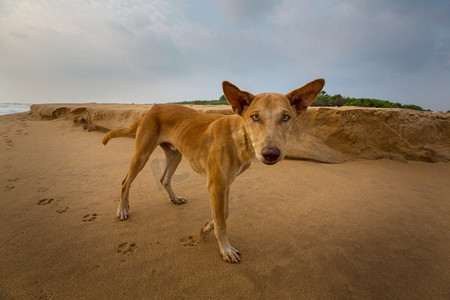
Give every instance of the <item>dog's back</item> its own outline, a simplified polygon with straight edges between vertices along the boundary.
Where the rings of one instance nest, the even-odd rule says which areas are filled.
[[[183,136],[188,138],[201,133],[214,121],[226,116],[222,114],[203,113],[185,106],[174,104],[156,104],[146,114],[146,115],[135,122],[128,127],[107,132],[102,139],[102,142],[105,146],[111,138],[135,135],[137,131],[144,119],[152,119],[152,121],[157,123],[160,130],[162,132],[169,130],[176,130]]]

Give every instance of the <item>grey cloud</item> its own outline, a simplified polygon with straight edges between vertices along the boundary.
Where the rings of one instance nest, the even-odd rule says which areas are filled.
[[[287,92],[316,77],[325,77],[327,82],[326,90],[330,93],[339,93],[349,96],[376,97],[414,103],[433,109],[448,107],[448,100],[444,103],[445,88],[435,83],[450,75],[450,14],[448,1],[394,1],[330,0],[320,1],[288,0],[176,2],[159,0],[147,1],[112,1],[59,2],[58,6],[46,1],[34,0],[35,5],[25,11],[15,4],[0,2],[0,78],[3,87],[0,93],[0,101],[15,101],[20,98],[26,101],[60,100],[71,101],[101,100],[108,101],[158,101],[162,99],[176,100],[217,97],[221,95],[220,82],[225,79],[253,92],[274,91]],[[34,87],[33,93],[28,91],[21,87]],[[431,83],[420,87],[421,80]],[[424,97],[437,99],[423,102]]]
[[[118,34],[129,35],[133,35],[132,31],[131,31],[125,26],[119,22],[115,21],[109,21],[108,23],[107,21],[108,26],[115,32],[120,33]]]
[[[373,6],[361,5],[356,1],[342,1],[337,8],[324,11],[314,10],[303,5],[296,5],[291,1],[291,6],[285,6],[282,11],[275,18],[275,23],[279,24],[276,36],[281,39],[280,44],[292,43],[290,51],[297,50],[315,54],[321,58],[334,60],[338,59],[359,62],[368,62],[372,61],[377,64],[381,63],[390,68],[397,68],[409,71],[427,64],[433,52],[433,37],[423,22],[417,22],[414,16],[410,16],[379,9]],[[307,18],[297,18],[303,12],[307,14]]]
[[[251,19],[257,18],[266,13],[269,13],[274,7],[277,3],[277,0],[248,0],[244,1],[238,0],[230,0],[226,1],[216,0],[215,3],[217,3],[230,18],[234,21],[242,22]]]

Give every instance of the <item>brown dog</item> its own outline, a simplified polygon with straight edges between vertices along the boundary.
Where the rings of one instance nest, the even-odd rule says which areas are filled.
[[[185,156],[194,170],[207,178],[207,186],[209,190],[213,217],[201,230],[201,236],[205,237],[213,228],[218,242],[220,251],[225,261],[236,263],[240,262],[240,253],[229,242],[226,230],[226,220],[228,216],[229,188],[235,178],[249,167],[253,158],[271,166],[283,159],[289,132],[295,118],[303,112],[314,100],[325,84],[324,79],[317,79],[285,95],[274,93],[265,93],[256,95],[243,91],[227,81],[222,83],[224,95],[236,114],[231,116],[201,113],[190,108],[178,105],[168,104],[156,105],[151,108],[144,117],[127,128],[108,132],[103,138],[104,145],[112,138],[136,133],[135,150],[129,170],[121,186],[121,197],[117,215],[122,220],[128,219],[130,186],[137,175],[143,168],[151,154],[158,145],[164,150],[166,158],[166,167],[161,179],[162,184],[167,192],[171,201],[176,204],[184,204],[186,200],[175,195],[170,185],[171,179],[182,157]]]

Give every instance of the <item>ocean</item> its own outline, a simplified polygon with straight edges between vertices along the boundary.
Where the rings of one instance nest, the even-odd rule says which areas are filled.
[[[17,113],[25,112],[29,111],[31,104],[15,103],[0,103],[0,115],[10,114]]]

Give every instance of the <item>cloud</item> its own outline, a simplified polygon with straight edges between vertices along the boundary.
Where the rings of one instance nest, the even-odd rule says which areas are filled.
[[[346,62],[378,65],[382,63],[388,69],[403,70],[407,71],[418,68],[427,64],[433,52],[433,36],[422,22],[418,22],[415,15],[393,13],[401,9],[389,10],[376,9],[371,5],[362,5],[357,1],[341,1],[336,4],[330,0],[326,9],[312,6],[301,1],[285,1],[273,18],[276,31],[273,35],[277,37],[279,45],[285,44],[289,46],[291,60],[300,58],[299,52],[308,55],[313,54],[325,62],[346,61]]]
[[[441,45],[446,44],[441,37],[431,30],[435,26],[448,29],[448,18],[441,17],[450,15],[447,3],[437,7],[416,2],[409,6],[410,1],[386,2],[350,1],[327,1],[313,4],[302,1],[284,1],[272,17],[275,41],[281,47],[286,44],[285,51],[281,51],[290,61],[312,68],[316,65],[324,69],[329,78],[333,79],[332,89],[348,95],[367,96],[369,90],[373,97],[399,98],[403,101],[420,101],[418,96],[409,98],[387,88],[393,81],[402,82],[404,90],[410,89],[423,94],[413,80],[416,74],[422,74],[423,81],[428,81],[431,70],[446,74],[441,68],[449,63],[442,59],[448,57],[446,48]],[[410,87],[405,77],[411,79]],[[437,92],[428,91],[428,96]],[[333,85],[333,82],[339,83],[339,86]]]
[[[249,0],[245,1],[235,0],[231,0],[225,1],[215,0],[214,2],[224,11],[225,15],[231,19],[231,21],[235,21],[241,24],[246,21],[250,20],[257,21],[256,18],[263,18],[265,14],[269,14],[276,5],[277,1],[273,0]]]
[[[445,87],[437,84],[450,75],[450,1],[400,1],[325,0],[312,2],[303,0],[263,1],[151,1],[69,1],[17,0],[0,2],[0,81],[4,87],[0,93],[0,101],[46,102],[51,101],[131,101],[140,102],[214,98],[221,95],[220,84],[221,80],[229,80],[253,92],[273,91],[286,92],[316,77],[325,77],[327,81],[326,92],[352,96],[375,97],[416,104],[435,109],[449,109]]]

